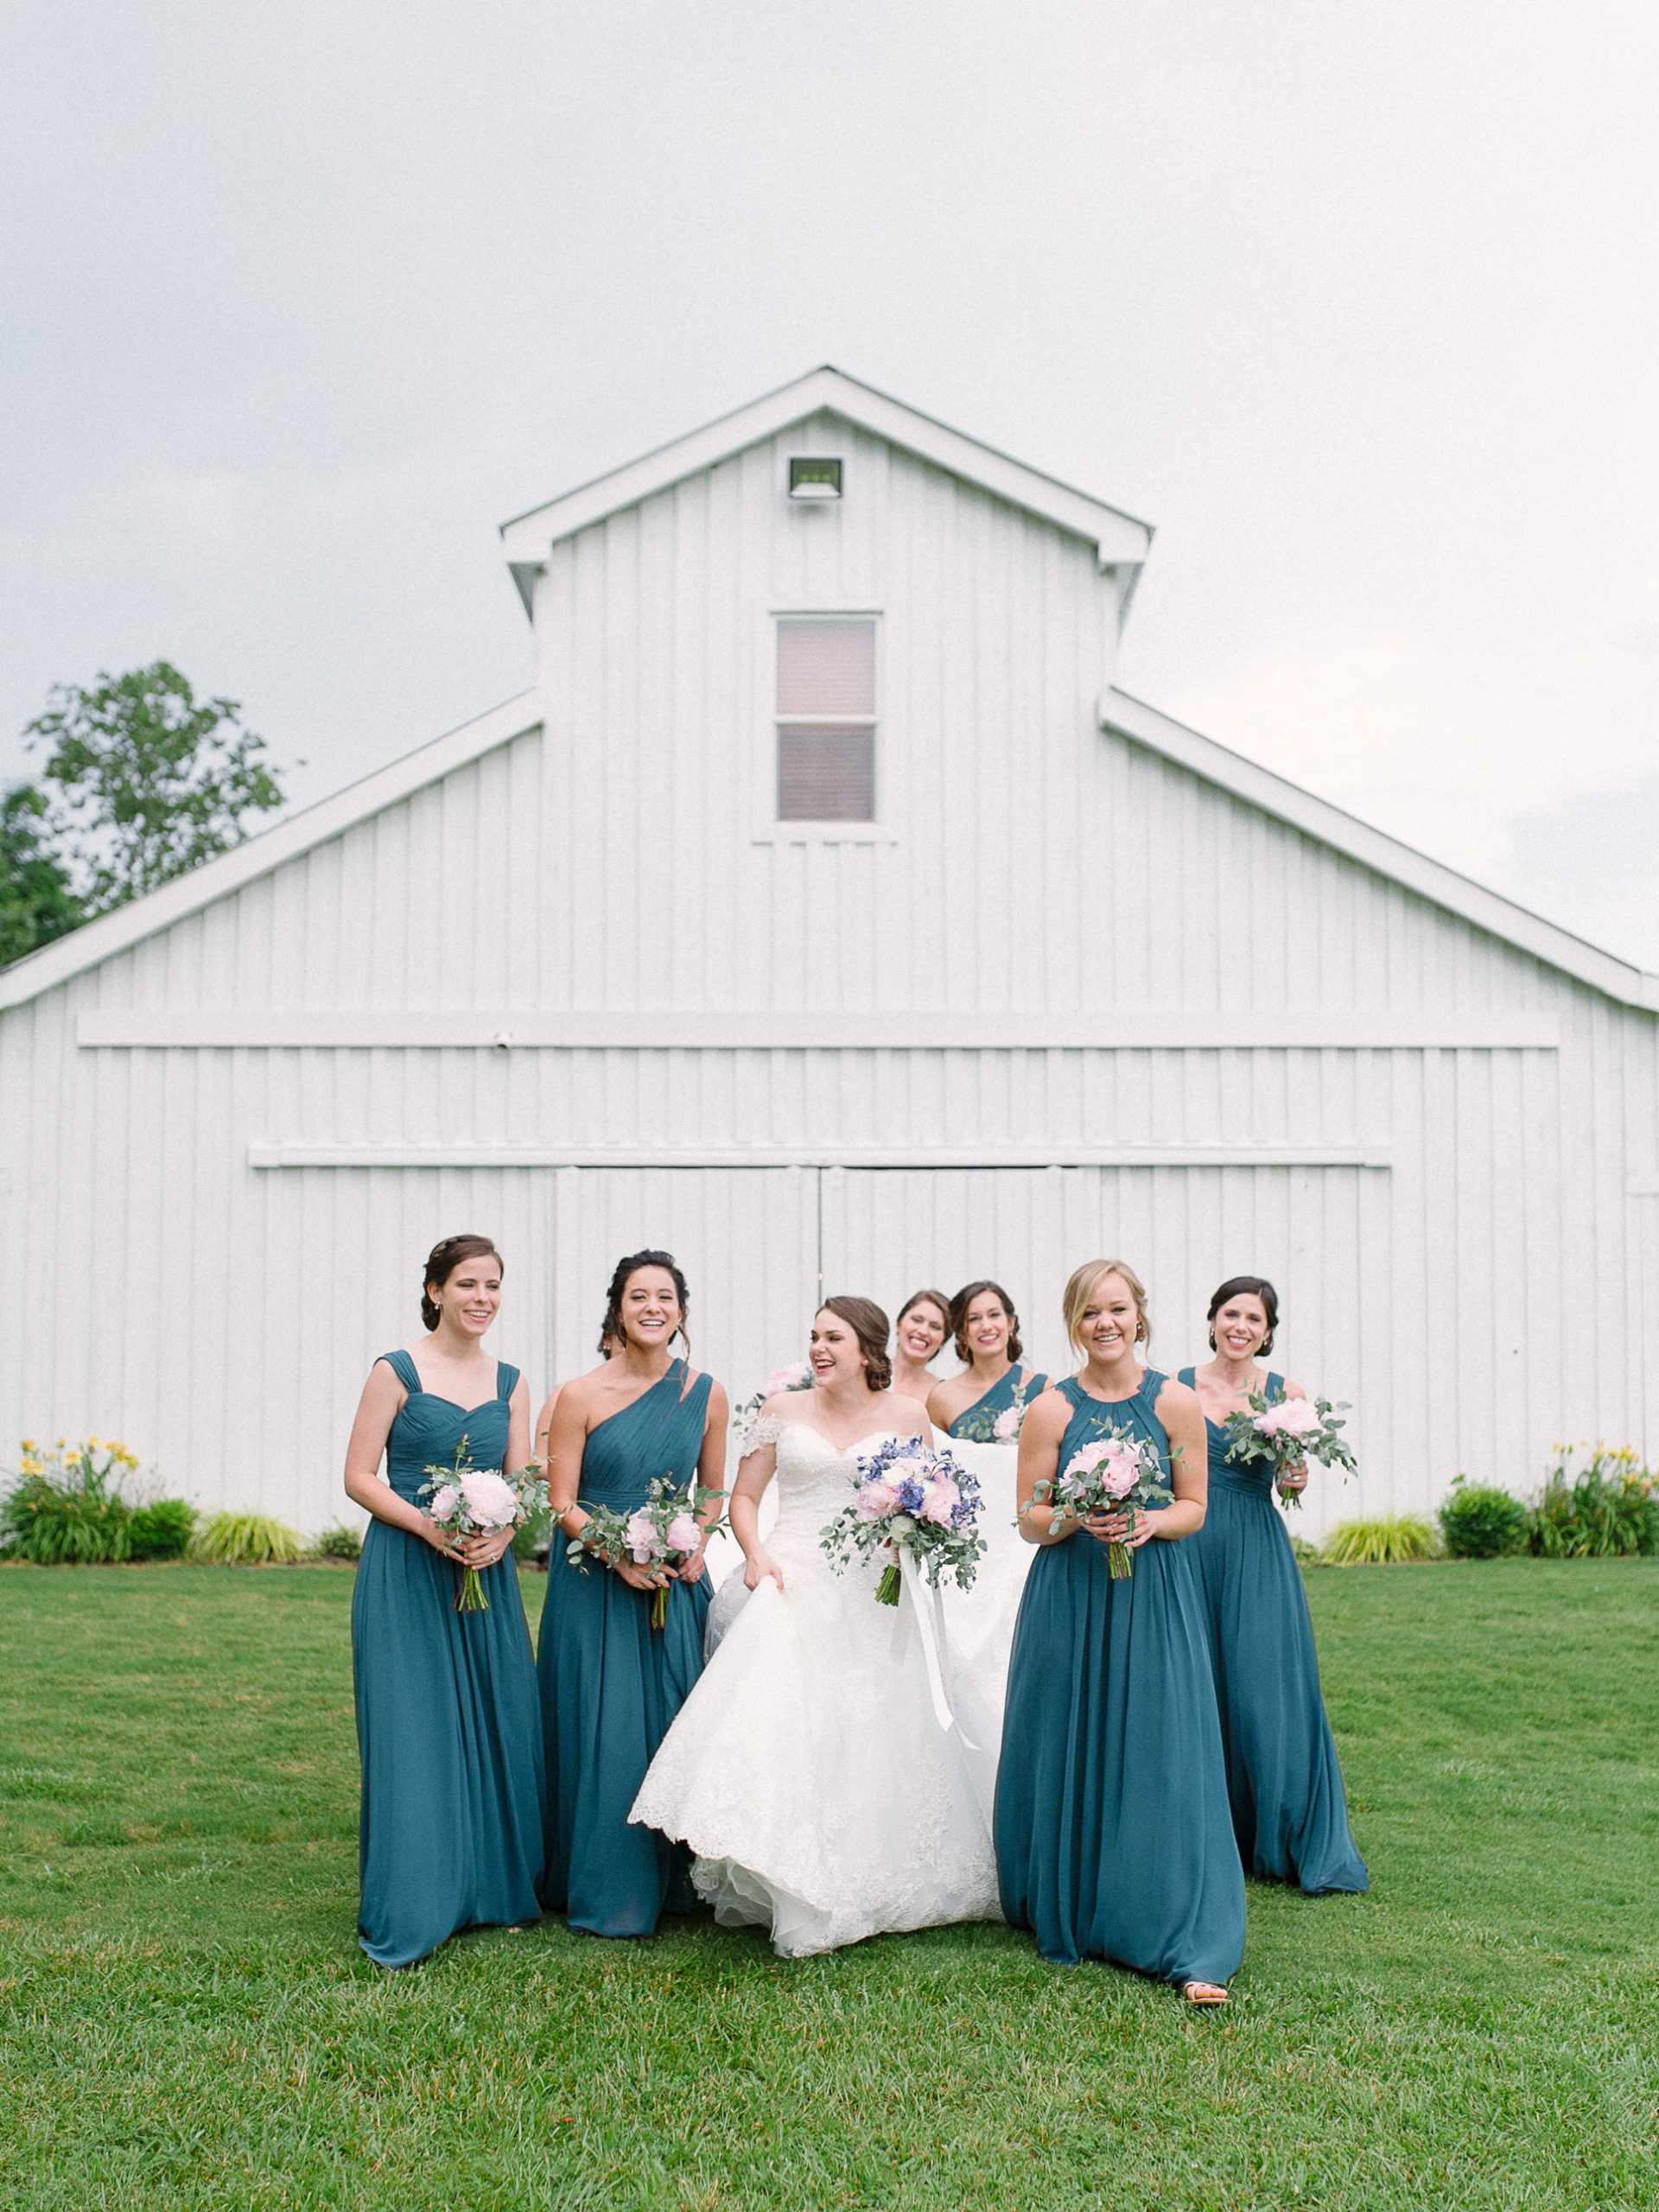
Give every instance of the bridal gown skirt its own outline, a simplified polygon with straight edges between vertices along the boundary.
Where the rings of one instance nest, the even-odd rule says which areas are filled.
[[[691,1846],[696,1885],[723,1923],[766,1926],[780,1955],[821,1953],[881,1933],[1000,1916],[991,1834],[956,1732],[940,1726],[931,1700],[924,1653],[908,1599],[897,1610],[875,1601],[880,1565],[853,1565],[837,1577],[819,1547],[819,1532],[847,1501],[855,1459],[800,1423],[785,1426],[779,1440],[779,1517],[766,1543],[785,1586],[766,1581],[738,1608],[653,1761],[629,1817]]]
[[[952,1581],[942,1586],[953,1702],[974,1786],[988,1821],[992,1818],[1007,1675],[1014,1631],[1026,1582],[1038,1548],[1020,1537],[1016,1528],[1018,1451],[1010,1446],[952,1439],[948,1448],[980,1481],[982,1498],[979,1529],[987,1544],[970,1588],[963,1592]]]

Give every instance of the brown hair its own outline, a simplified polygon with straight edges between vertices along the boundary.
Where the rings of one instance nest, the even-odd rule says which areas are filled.
[[[885,1312],[871,1300],[850,1294],[838,1294],[824,1299],[819,1310],[832,1312],[852,1328],[866,1362],[866,1382],[871,1392],[882,1392],[891,1387],[892,1370],[888,1351],[889,1324]]]
[[[1213,1324],[1221,1306],[1243,1295],[1253,1295],[1262,1302],[1268,1322],[1268,1332],[1258,1351],[1261,1356],[1271,1351],[1279,1319],[1278,1297],[1274,1286],[1266,1279],[1246,1275],[1230,1278],[1219,1286],[1210,1300],[1206,1317],[1209,1326],[1209,1340],[1211,1351],[1218,1349]]]
[[[461,1234],[443,1239],[432,1249],[425,1263],[422,1279],[421,1313],[424,1327],[430,1332],[439,1326],[440,1309],[427,1294],[434,1285],[441,1290],[456,1268],[466,1261],[487,1255],[493,1257],[504,1274],[505,1265],[491,1238],[474,1234]]]
[[[971,1363],[971,1351],[965,1333],[969,1310],[973,1301],[984,1293],[995,1294],[1012,1324],[1007,1348],[1010,1361],[1019,1361],[1023,1349],[1019,1333],[1019,1319],[1014,1303],[1001,1286],[989,1279],[980,1279],[960,1289],[950,1304],[950,1317],[957,1357],[965,1363]]]
[[[948,1337],[950,1328],[951,1300],[944,1294],[937,1289],[923,1288],[912,1294],[901,1307],[893,1325],[896,1331],[911,1311],[923,1303],[933,1304],[938,1310]]]
[[[650,1266],[669,1272],[673,1281],[682,1318],[677,1333],[683,1338],[689,1358],[690,1345],[685,1318],[689,1306],[689,1291],[684,1275],[671,1254],[661,1249],[645,1249],[624,1257],[615,1266],[607,1294],[607,1303],[600,1336],[602,1352],[606,1336],[610,1337],[619,1351],[629,1342],[622,1317],[621,1302],[632,1274]]]
[[[1128,1263],[1116,1259],[1099,1259],[1085,1263],[1075,1270],[1069,1280],[1063,1297],[1063,1313],[1068,1338],[1075,1351],[1084,1352],[1077,1332],[1082,1316],[1098,1282],[1106,1274],[1117,1274],[1130,1290],[1137,1310],[1136,1342],[1150,1342],[1151,1330],[1145,1287]]]

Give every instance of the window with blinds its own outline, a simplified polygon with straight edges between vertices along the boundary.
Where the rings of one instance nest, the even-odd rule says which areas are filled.
[[[777,817],[779,821],[872,821],[875,820],[876,622],[870,617],[780,617],[777,623]]]

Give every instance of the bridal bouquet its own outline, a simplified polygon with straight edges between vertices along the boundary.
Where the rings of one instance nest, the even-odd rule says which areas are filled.
[[[567,1541],[567,1560],[580,1572],[587,1573],[594,1556],[612,1566],[626,1560],[654,1569],[664,1569],[695,1554],[704,1540],[704,1530],[696,1516],[698,1503],[725,1494],[700,1488],[694,1476],[688,1485],[679,1486],[671,1474],[652,1478],[644,1504],[627,1514],[606,1505],[580,1501],[589,1517],[579,1534]],[[654,1589],[650,1612],[650,1628],[661,1630],[666,1624],[670,1591],[666,1582]]]
[[[1047,1502],[1058,1510],[1082,1521],[1098,1512],[1127,1511],[1132,1534],[1137,1510],[1170,1503],[1173,1497],[1160,1455],[1150,1440],[1112,1428],[1104,1438],[1082,1446],[1052,1484],[1046,1501],[1034,1496],[1033,1503]],[[1125,1579],[1133,1576],[1133,1555],[1127,1544],[1114,1541],[1107,1546],[1110,1579]]]
[[[1352,1471],[1357,1465],[1351,1445],[1338,1433],[1345,1424],[1336,1414],[1347,1409],[1345,1402],[1334,1407],[1330,1401],[1282,1398],[1270,1404],[1263,1393],[1252,1393],[1248,1399],[1249,1410],[1241,1409],[1227,1414],[1224,1426],[1231,1441],[1226,1456],[1230,1462],[1242,1464],[1264,1459],[1269,1461],[1274,1481],[1310,1458]],[[1300,1496],[1280,1491],[1281,1505],[1300,1509]]]
[[[428,1465],[423,1471],[429,1479],[419,1487],[429,1518],[454,1541],[479,1535],[493,1535],[518,1526],[546,1507],[550,1497],[541,1463],[532,1460],[511,1478],[499,1470],[478,1468],[467,1457],[469,1438],[464,1433],[457,1445],[452,1466]],[[488,1610],[490,1602],[476,1568],[469,1566],[463,1572],[454,1609],[461,1613]]]
[[[935,1452],[918,1437],[890,1437],[860,1462],[854,1498],[821,1533],[821,1545],[839,1573],[855,1554],[866,1558],[885,1545],[909,1554],[937,1590],[943,1574],[952,1574],[962,1590],[971,1587],[978,1560],[987,1546],[976,1529],[981,1499],[977,1479],[946,1451]],[[896,1557],[887,1565],[875,1593],[879,1602],[896,1606],[900,1592],[900,1568]]]
[[[813,1388],[812,1373],[808,1363],[790,1363],[773,1370],[760,1390],[734,1408],[733,1419],[737,1458],[741,1460],[749,1448],[748,1440],[763,1406],[770,1395]]]

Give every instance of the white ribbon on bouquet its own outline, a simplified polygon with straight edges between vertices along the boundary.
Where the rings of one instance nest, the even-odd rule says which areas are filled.
[[[895,1662],[901,1661],[907,1647],[912,1619],[915,1621],[922,1647],[934,1713],[940,1727],[948,1732],[954,1726],[965,1750],[977,1750],[955,1714],[952,1703],[948,1640],[941,1591],[936,1583],[931,1588],[931,1611],[925,1601],[923,1579],[912,1552],[903,1545],[894,1545],[901,1585],[897,1618],[894,1623],[891,1655]]]

